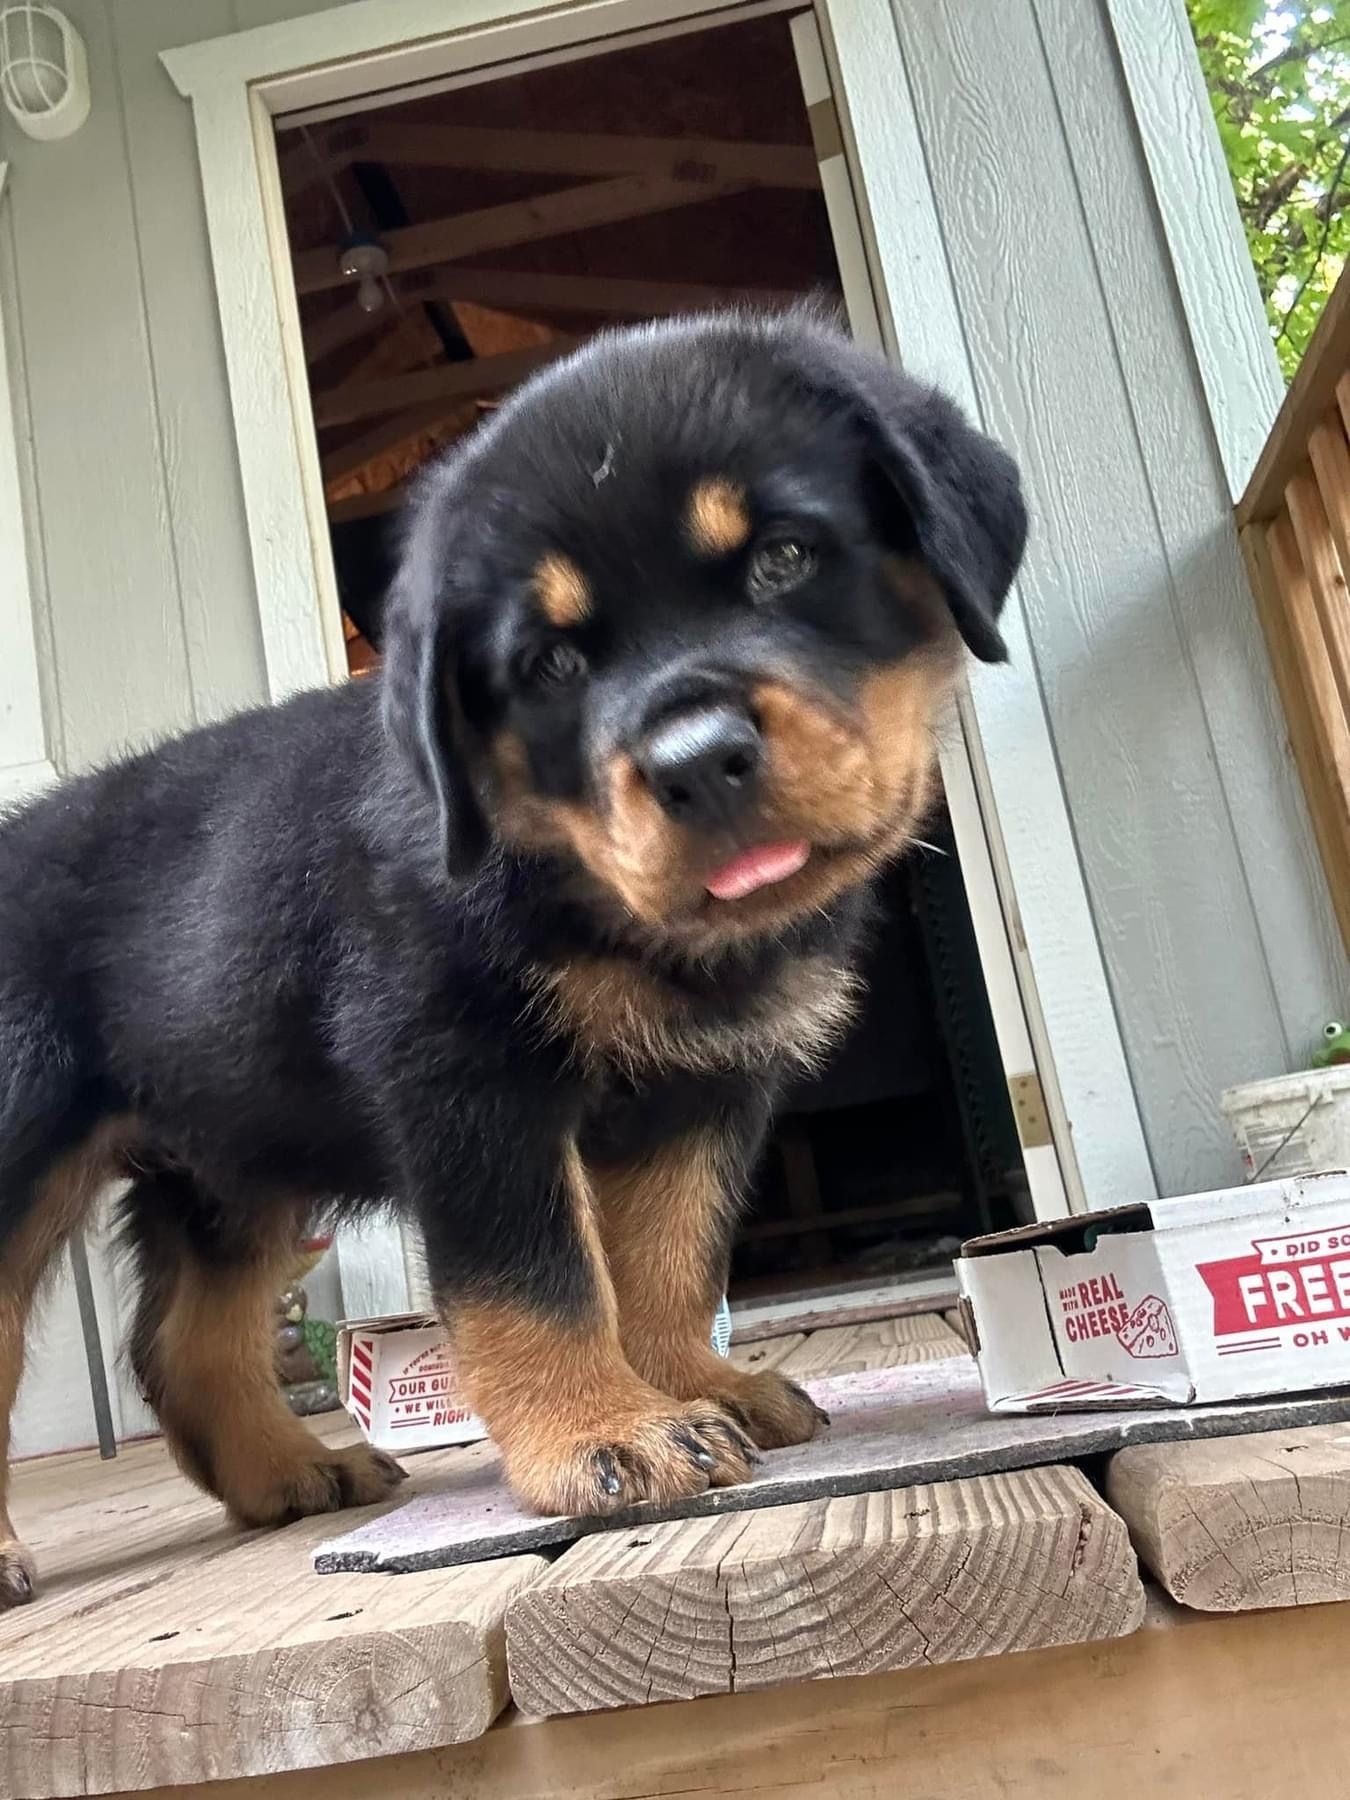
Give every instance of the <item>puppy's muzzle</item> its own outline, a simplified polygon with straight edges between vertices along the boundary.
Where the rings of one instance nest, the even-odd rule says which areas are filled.
[[[727,703],[682,711],[669,718],[647,737],[634,760],[663,811],[676,822],[701,831],[732,832],[757,803],[763,744],[756,721],[745,708]]]

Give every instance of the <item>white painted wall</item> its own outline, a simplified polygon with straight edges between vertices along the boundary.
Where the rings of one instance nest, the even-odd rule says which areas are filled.
[[[1342,966],[1231,532],[1225,478],[1108,19],[1109,0],[892,0],[983,413],[1022,455],[1037,519],[1022,594],[1087,884],[1155,1163],[1172,1192],[1230,1177],[1237,1167],[1212,1099],[1222,1084],[1295,1066],[1324,1013],[1342,1004]],[[10,160],[9,216],[0,220],[0,302],[5,307],[47,742],[60,767],[81,768],[123,747],[263,697],[264,667],[189,110],[157,59],[162,48],[325,8],[302,0],[62,0],[88,46],[94,105],[88,125],[62,144],[33,144],[0,117],[0,156]],[[38,1365],[67,1387],[77,1342],[69,1299],[58,1292]],[[29,1386],[20,1444],[51,1442],[43,1395]]]

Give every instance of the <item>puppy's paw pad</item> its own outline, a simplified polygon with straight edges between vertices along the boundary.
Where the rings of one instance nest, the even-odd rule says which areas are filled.
[[[0,1544],[0,1612],[31,1602],[36,1595],[36,1582],[35,1567],[30,1554],[17,1542],[10,1540]]]

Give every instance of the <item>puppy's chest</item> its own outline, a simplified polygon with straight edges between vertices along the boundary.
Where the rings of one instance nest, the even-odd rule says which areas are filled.
[[[595,1073],[610,1069],[638,1077],[678,1072],[701,1074],[808,1071],[819,1066],[856,1014],[859,981],[847,963],[826,953],[789,958],[750,986],[736,990],[691,990],[633,963],[595,955],[536,972],[540,999],[548,1024],[571,1042],[577,1055]]]

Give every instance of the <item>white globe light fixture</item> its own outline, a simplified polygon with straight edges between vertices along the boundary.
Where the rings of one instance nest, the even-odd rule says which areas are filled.
[[[91,108],[86,52],[81,38],[63,12],[42,0],[20,0],[0,7],[0,98],[21,129],[32,138],[49,141],[69,136],[83,124]]]

